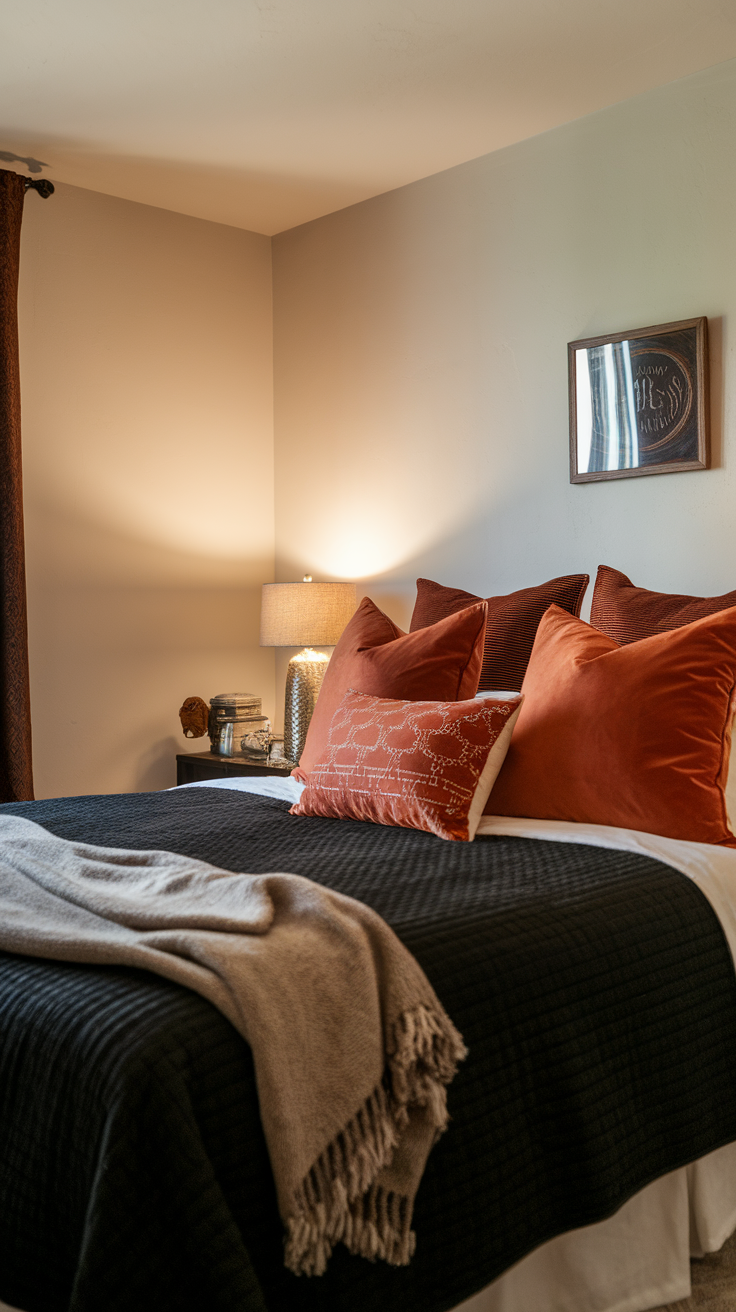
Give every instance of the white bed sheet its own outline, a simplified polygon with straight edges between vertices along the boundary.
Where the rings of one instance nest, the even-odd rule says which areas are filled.
[[[272,797],[292,803],[299,800],[305,786],[290,776],[236,776],[208,781],[199,781],[179,786],[168,791],[180,791],[185,788],[209,788],[228,789]]]
[[[644,1312],[690,1296],[690,1259],[719,1249],[736,1227],[736,1144],[731,1144],[652,1183],[627,1202],[611,1219],[559,1236],[535,1250],[480,1293],[460,1305],[454,1312]],[[602,826],[484,816],[476,837],[509,836],[586,844],[636,852],[661,860],[695,881],[711,903],[721,923],[736,967],[736,850],[664,838],[636,831]],[[229,788],[295,802],[304,787],[293,779],[241,777],[182,786]]]

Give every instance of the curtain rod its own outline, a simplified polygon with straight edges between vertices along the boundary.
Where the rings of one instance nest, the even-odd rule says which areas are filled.
[[[25,178],[25,191],[32,189],[36,190],[42,198],[46,199],[54,193],[55,189],[53,183],[47,179],[39,179]]]

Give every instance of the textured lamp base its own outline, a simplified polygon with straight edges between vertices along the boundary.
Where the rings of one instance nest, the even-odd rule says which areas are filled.
[[[305,649],[289,661],[286,684],[284,731],[284,751],[288,761],[298,765],[305,744],[307,733],[329,658],[311,649]]]

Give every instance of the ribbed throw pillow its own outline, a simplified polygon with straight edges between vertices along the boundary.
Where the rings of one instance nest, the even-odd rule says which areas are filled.
[[[736,846],[728,820],[725,790],[728,777],[736,677],[736,606],[677,629],[619,647],[613,639],[553,606],[540,624],[524,683],[524,702],[506,760],[485,809],[490,814],[595,823],[649,832],[677,839]]]
[[[575,616],[579,615],[589,576],[585,574],[557,577],[537,586],[486,599],[488,614],[479,690],[508,689],[517,690],[521,688],[539,622],[548,607],[554,603]],[[475,595],[421,578],[417,582],[417,597],[410,625],[410,633],[421,629],[480,601]]]
[[[700,597],[683,594],[670,594],[651,591],[635,586],[628,577],[619,571],[606,566],[599,566],[594,591],[591,610],[591,624],[622,645],[677,628],[703,617],[736,605],[736,590],[716,597]]]
[[[325,751],[311,769],[308,783],[299,802],[291,808],[291,814],[354,819],[427,831],[445,839],[472,841],[490,791],[505,756],[522,699],[495,701],[491,698],[458,702],[412,701],[385,699],[349,691],[343,698],[332,719]]]
[[[367,596],[362,601],[340,638],[327,668],[309,728],[297,775],[303,779],[324,751],[332,718],[346,691],[350,689],[376,696],[417,701],[422,700],[455,701],[472,697],[476,690],[482,661],[486,616],[485,603],[481,603],[416,633],[405,634]]]

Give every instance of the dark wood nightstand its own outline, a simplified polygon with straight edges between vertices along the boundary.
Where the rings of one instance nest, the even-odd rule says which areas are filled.
[[[225,757],[206,752],[199,753],[177,754],[177,785],[199,782],[235,776],[256,776],[287,777],[291,772],[292,767],[288,765],[281,766],[250,763],[243,757]]]

